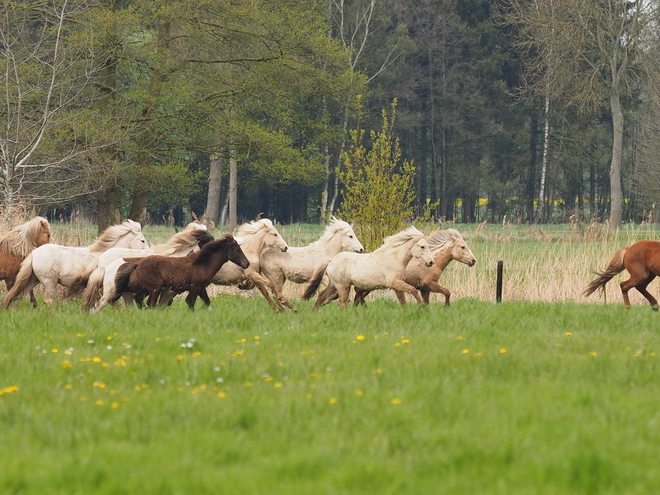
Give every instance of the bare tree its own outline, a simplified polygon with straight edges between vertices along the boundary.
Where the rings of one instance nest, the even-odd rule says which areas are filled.
[[[622,222],[623,195],[621,178],[623,155],[624,118],[621,98],[629,93],[641,68],[636,62],[649,30],[655,28],[658,20],[656,3],[640,0],[538,0],[531,1],[511,0],[506,22],[517,26],[519,30],[518,46],[526,57],[526,89],[587,111],[610,108],[613,128],[610,173],[610,228],[618,229]]]
[[[87,35],[75,29],[77,17],[85,13],[85,4],[71,0],[47,2],[35,0],[24,2],[3,2],[0,8],[0,84],[3,94],[0,111],[0,197],[6,208],[11,208],[19,196],[36,205],[69,200],[99,190],[113,165],[105,161],[97,161],[103,149],[111,144],[114,134],[108,131],[111,126],[99,113],[92,111],[95,89],[93,83],[95,75],[91,41]]]

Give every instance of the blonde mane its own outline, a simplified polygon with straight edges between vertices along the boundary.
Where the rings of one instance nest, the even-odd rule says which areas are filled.
[[[399,247],[410,241],[415,241],[419,239],[425,237],[423,233],[413,226],[411,226],[406,229],[398,233],[388,237],[384,239],[383,245],[376,250],[377,251],[385,250],[394,248]]]
[[[336,235],[346,229],[351,228],[350,224],[342,220],[338,219],[332,216],[330,222],[319,239],[311,244],[309,245],[314,245],[318,243],[325,243],[329,241]]]
[[[196,223],[189,223],[183,231],[174,235],[166,242],[162,244],[154,246],[154,253],[162,255],[171,255],[175,253],[184,251],[188,248],[193,248],[198,245],[199,240],[195,233],[200,230],[209,231],[205,225]]]
[[[0,247],[5,253],[9,253],[19,257],[24,258],[37,246],[36,241],[44,227],[50,230],[50,226],[48,220],[40,216],[36,216],[30,220],[12,229],[0,239]]]
[[[463,239],[462,235],[455,229],[450,229],[446,230],[437,230],[433,232],[427,236],[427,241],[432,251],[436,251],[453,244],[453,238]]]
[[[247,238],[257,233],[262,229],[271,228],[273,227],[272,220],[264,218],[257,221],[253,221],[249,222],[243,224],[238,227],[234,236],[239,244]]]
[[[119,238],[130,233],[141,233],[141,227],[140,223],[127,219],[121,224],[108,227],[89,248],[89,252],[102,252],[114,246]]]

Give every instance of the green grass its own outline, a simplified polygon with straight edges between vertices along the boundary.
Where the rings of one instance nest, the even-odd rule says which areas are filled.
[[[32,310],[27,303],[0,314],[0,493],[41,494],[105,493],[350,494],[422,493],[487,494],[655,493],[660,482],[657,460],[660,453],[660,386],[658,317],[648,306],[624,310],[620,305],[524,303],[492,304],[464,298],[447,308],[440,305],[399,307],[392,299],[377,299],[364,308],[342,311],[333,304],[312,313],[311,304],[298,301],[299,313],[274,314],[263,299],[224,295],[214,299],[211,310],[188,311],[181,300],[164,311],[106,310],[96,315],[81,314],[76,302]]]

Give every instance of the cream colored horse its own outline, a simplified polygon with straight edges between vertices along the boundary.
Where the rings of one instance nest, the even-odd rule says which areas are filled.
[[[147,256],[153,254],[178,257],[185,256],[191,252],[196,251],[205,243],[213,240],[205,225],[193,222],[187,225],[185,229],[171,237],[167,242],[153,246],[151,250],[136,250],[124,248],[112,248],[100,255],[84,290],[83,297],[82,309],[91,311],[95,313],[100,311],[113,299],[115,286],[114,282],[117,271],[124,262],[124,258]],[[127,293],[124,297],[126,303],[131,303],[133,298],[131,293]],[[99,300],[99,294],[102,289],[102,294]]]
[[[297,310],[281,293],[276,287],[274,283],[260,273],[260,255],[265,248],[273,248],[284,252],[288,250],[288,245],[269,219],[262,219],[257,221],[246,223],[239,227],[235,236],[250,263],[248,269],[243,269],[233,263],[225,263],[212,279],[212,284],[223,285],[242,285],[246,279],[258,289],[266,299],[273,310],[282,311],[286,308]],[[269,288],[272,293],[275,301],[270,297]]]
[[[422,232],[414,227],[410,227],[405,230],[385,239],[383,245],[372,253],[364,254],[343,252],[336,255],[328,264],[317,271],[304,293],[303,300],[309,299],[317,289],[324,275],[327,275],[329,284],[327,288],[319,294],[314,309],[339,296],[339,307],[346,307],[352,286],[367,291],[379,289],[389,289],[406,292],[414,296],[420,303],[422,300],[417,289],[404,281],[406,267],[410,260],[414,258],[419,259],[425,266],[432,266],[434,262],[430,248]],[[404,300],[400,304],[406,304]]]
[[[439,285],[438,281],[447,265],[454,259],[471,267],[476,264],[476,259],[460,233],[455,229],[441,230],[439,229],[428,235],[426,239],[433,254],[434,260],[433,266],[429,267],[413,257],[407,265],[404,279],[406,283],[418,289],[425,304],[429,304],[429,297],[431,292],[444,294],[445,298],[445,305],[449,305],[450,293],[449,289]],[[363,303],[368,292],[355,288],[355,305]],[[395,291],[399,301],[405,301],[405,293],[401,291]]]
[[[23,261],[14,286],[9,292],[0,307],[5,310],[11,303],[17,303],[33,288],[41,282],[44,286],[44,303],[48,305],[52,304],[58,284],[70,288],[78,278],[85,275],[85,271],[100,254],[111,247],[123,247],[148,249],[148,244],[141,230],[141,225],[131,220],[127,220],[121,224],[109,227],[98,238],[92,245],[85,247],[72,247],[53,244],[45,244],[33,250],[31,254]]]
[[[260,271],[272,282],[280,293],[286,280],[296,283],[305,283],[310,281],[313,275],[319,267],[326,264],[337,254],[343,251],[361,253],[365,251],[349,223],[332,217],[322,236],[316,241],[306,247],[291,247],[285,252],[278,249],[265,249],[260,257]]]

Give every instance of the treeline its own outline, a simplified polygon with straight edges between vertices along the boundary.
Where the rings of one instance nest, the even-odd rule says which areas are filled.
[[[262,215],[284,222],[314,222],[341,209],[343,160],[351,150],[351,129],[380,129],[381,112],[397,100],[397,121],[391,131],[401,150],[401,164],[413,164],[414,216],[468,222],[510,222],[609,221],[614,228],[622,221],[652,220],[660,189],[657,153],[659,143],[657,2],[605,0],[265,0],[203,1],[131,0],[3,1],[0,23],[2,103],[0,110],[0,192],[5,210],[27,203],[56,218],[78,210],[96,218],[100,229],[125,217],[144,222],[187,221],[191,215],[230,225]]]

